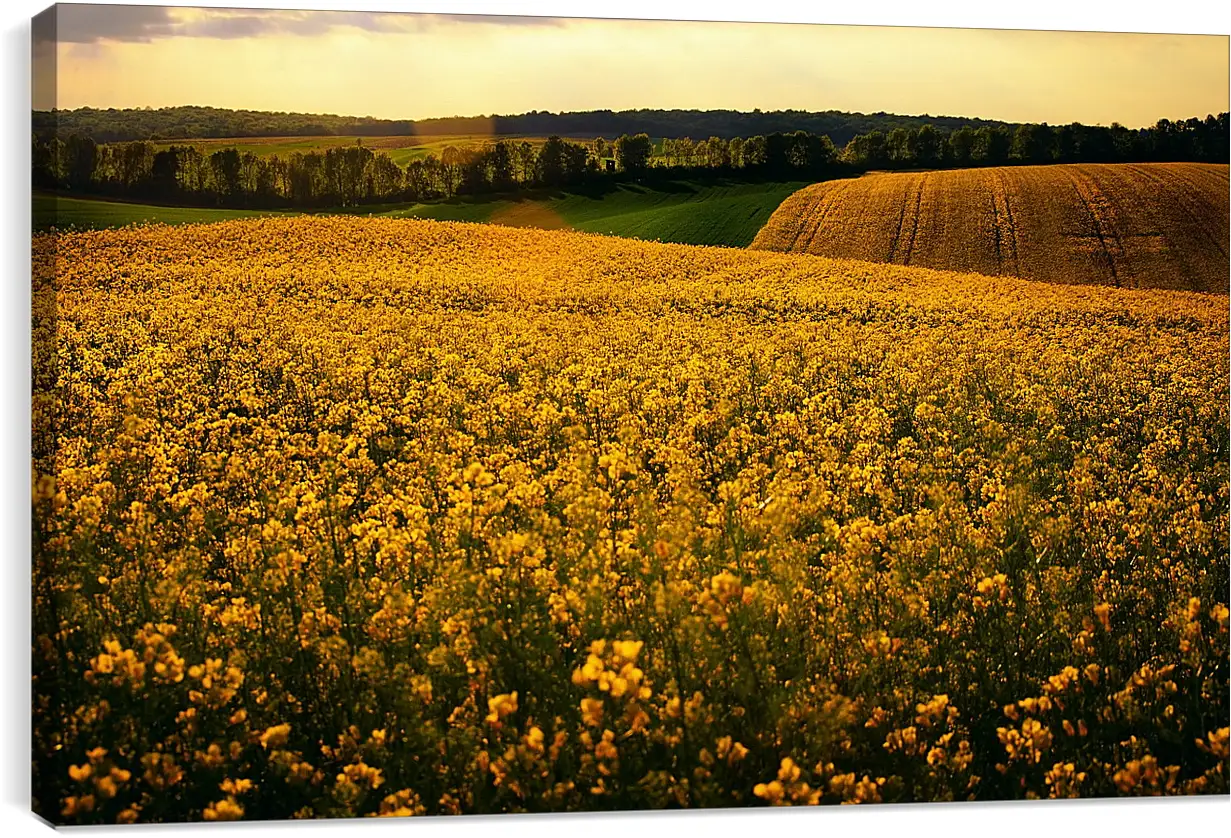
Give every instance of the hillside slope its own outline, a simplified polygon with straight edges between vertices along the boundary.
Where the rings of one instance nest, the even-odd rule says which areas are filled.
[[[558,195],[514,199],[466,200],[430,203],[380,214],[392,217],[414,217],[434,220],[488,222],[506,226],[562,229],[684,244],[747,247],[781,202],[805,185],[801,182],[717,183],[678,181],[650,187],[633,184],[622,185],[608,193],[584,194],[563,193]]]
[[[746,248],[780,203],[804,186],[805,182],[672,181],[646,186],[624,183],[608,191],[544,193],[514,197],[475,198],[402,205],[375,205],[317,210],[316,214],[374,215],[395,218],[418,218],[443,221],[488,222],[505,226],[562,229],[676,243]],[[108,200],[84,199],[36,192],[33,203],[33,229],[99,229],[151,222],[171,224],[203,223],[261,215],[294,215],[294,211],[244,210],[203,207],[164,206]]]
[[[750,246],[755,249],[795,252],[1058,282],[1228,292],[1228,165],[1187,163],[1154,164],[1081,164],[875,174],[856,179],[826,182],[807,187],[784,201]]]
[[[746,806],[774,800],[826,804],[1144,793],[1224,793],[1226,786],[1229,311],[1223,296],[1059,285],[870,263],[499,226],[395,219],[299,216],[33,236],[32,253],[32,808],[57,823],[299,817]],[[673,775],[704,779],[668,798]]]

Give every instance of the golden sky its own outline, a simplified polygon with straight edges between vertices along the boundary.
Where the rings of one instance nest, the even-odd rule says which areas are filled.
[[[126,107],[193,105],[399,118],[602,109],[660,108],[801,109],[965,116],[1018,121],[1151,124],[1161,117],[1183,118],[1228,110],[1228,37],[1208,35],[1164,35],[787,24],[717,23],[126,6],[60,5],[56,45],[36,38],[35,59],[55,51],[58,69],[54,92],[35,81],[35,108]]]

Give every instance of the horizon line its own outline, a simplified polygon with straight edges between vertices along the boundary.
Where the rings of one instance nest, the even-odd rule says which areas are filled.
[[[585,110],[532,110],[513,113],[500,113],[422,117],[388,117],[309,111],[242,108],[197,104],[167,105],[169,106],[104,107],[84,105],[71,108],[31,109],[32,114],[70,113],[79,111],[156,112],[188,108],[246,113],[275,114],[293,116],[314,116],[361,121],[366,120],[397,123],[420,123],[436,121],[511,118],[538,115],[559,116],[608,113],[615,115],[652,112],[667,113],[674,112],[752,114],[770,115],[777,114],[838,114],[850,116],[886,116],[910,119],[966,120],[1013,125],[1067,125],[1078,124],[1087,127],[1111,127],[1119,125],[1130,130],[1139,130],[1153,127],[1155,123],[1133,127],[1114,120],[1108,124],[1096,122],[1088,123],[1079,121],[1050,123],[953,114],[927,113],[912,114],[881,110],[873,111],[846,111],[838,109],[811,110],[799,108],[764,110],[757,108],[746,110],[735,108],[629,108],[618,110],[607,108],[596,108]],[[1195,114],[1179,120],[1163,117],[1173,122],[1204,117]],[[1208,112],[1206,116],[1217,116],[1228,111]]]

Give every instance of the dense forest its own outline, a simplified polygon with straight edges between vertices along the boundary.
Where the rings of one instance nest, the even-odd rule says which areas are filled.
[[[1231,145],[1228,129],[1228,112],[1213,116],[1174,121],[1163,118],[1149,128],[1132,130],[1116,124],[1109,126],[1022,124],[1011,130],[1002,126],[960,127],[948,133],[930,124],[913,129],[896,128],[888,132],[876,131],[854,137],[843,149],[841,160],[860,169],[956,167],[1084,162],[1227,162]]]
[[[654,137],[717,136],[725,139],[799,131],[828,136],[840,146],[858,134],[902,128],[914,129],[929,123],[946,132],[964,126],[1017,127],[1006,123],[968,118],[802,111],[662,110],[596,111],[567,113],[533,112],[516,115],[435,118],[415,121],[329,115],[236,110],[191,106],[156,109],[81,109],[33,112],[33,132],[42,139],[76,133],[90,136],[99,143],[145,140],[302,136],[439,136],[458,135],[594,137],[644,133]]]
[[[663,139],[657,150],[648,134],[622,135],[617,139],[573,142],[554,135],[542,144],[506,138],[474,147],[446,146],[439,157],[429,156],[400,167],[387,155],[357,144],[286,156],[261,156],[229,147],[206,153],[188,143],[159,148],[147,140],[99,145],[88,133],[33,139],[33,177],[34,187],[123,198],[236,207],[323,207],[433,200],[461,195],[514,192],[522,189],[575,187],[602,181],[721,177],[793,180],[819,180],[877,169],[953,168],[1021,164],[1172,161],[1227,162],[1229,146],[1228,113],[1203,119],[1161,120],[1148,129],[1074,125],[962,126],[950,132],[931,124],[855,135],[840,150],[828,136],[803,131],[695,141],[685,137]]]

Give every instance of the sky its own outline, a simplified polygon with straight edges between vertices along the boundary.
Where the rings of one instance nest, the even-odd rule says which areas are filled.
[[[59,5],[55,28],[35,25],[34,106],[118,108],[190,105],[410,119],[549,111],[649,108],[832,110],[962,116],[1025,122],[1149,125],[1161,117],[1182,118],[1229,110],[1227,36],[618,20],[372,12]]]

